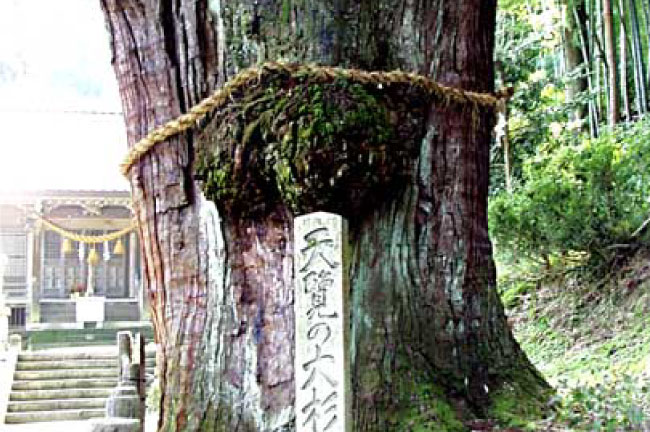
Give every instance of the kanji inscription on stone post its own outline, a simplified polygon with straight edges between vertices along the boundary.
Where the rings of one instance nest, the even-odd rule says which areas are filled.
[[[348,295],[349,287],[344,249],[347,244],[347,223],[340,215],[318,212],[298,217],[294,221],[295,311],[296,333],[295,370],[296,394],[296,430],[308,432],[351,432],[348,335]]]

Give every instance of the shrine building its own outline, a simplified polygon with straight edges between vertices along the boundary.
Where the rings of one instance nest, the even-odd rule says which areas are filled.
[[[4,274],[0,282],[5,305],[10,309],[9,330],[29,337],[41,331],[87,329],[118,329],[150,326],[146,310],[138,237],[134,228],[130,194],[125,191],[108,191],[54,190],[22,193],[18,195],[0,195],[0,255],[4,255]],[[90,342],[99,333],[87,333],[83,336]]]

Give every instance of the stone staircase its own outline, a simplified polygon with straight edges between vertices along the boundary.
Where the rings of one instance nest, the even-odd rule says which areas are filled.
[[[105,402],[111,391],[117,384],[118,372],[117,351],[114,346],[105,348],[93,347],[79,347],[74,349],[19,353],[4,423],[23,423],[68,420],[80,420],[105,416]],[[147,376],[153,376],[155,365],[155,352],[147,349],[146,358]]]

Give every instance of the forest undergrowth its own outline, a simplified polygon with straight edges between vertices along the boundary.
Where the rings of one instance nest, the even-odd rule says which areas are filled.
[[[650,301],[650,249],[641,249],[599,280],[590,280],[583,274],[574,274],[576,268],[564,263],[556,263],[551,269],[519,260],[515,266],[511,259],[500,262],[500,287],[511,325],[522,347],[536,366],[557,390],[557,395],[548,403],[552,408],[548,418],[538,422],[515,421],[510,425],[532,430],[571,431],[650,431]]]

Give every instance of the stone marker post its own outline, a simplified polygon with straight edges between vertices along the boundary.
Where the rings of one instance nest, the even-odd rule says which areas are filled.
[[[298,217],[294,221],[295,324],[295,336],[296,430],[314,432],[351,432],[351,405],[349,376],[349,308],[348,301],[349,283],[345,249],[347,245],[347,223],[340,215],[318,212]]]
[[[11,334],[9,337],[9,348],[16,351],[22,351],[22,336],[19,334]]]
[[[116,336],[118,349],[118,355],[117,359],[118,363],[119,381],[123,381],[128,372],[128,368],[132,361],[133,356],[132,353],[132,339],[130,331],[119,331]]]
[[[118,356],[117,360],[119,371],[118,385],[111,392],[106,404],[106,418],[93,420],[91,432],[142,432],[144,427],[143,408],[143,400],[141,395],[143,376],[142,361],[143,357],[140,353],[140,362],[133,362],[133,351],[131,334],[127,331],[122,331],[117,333]],[[137,340],[144,346],[144,339],[138,335]]]

